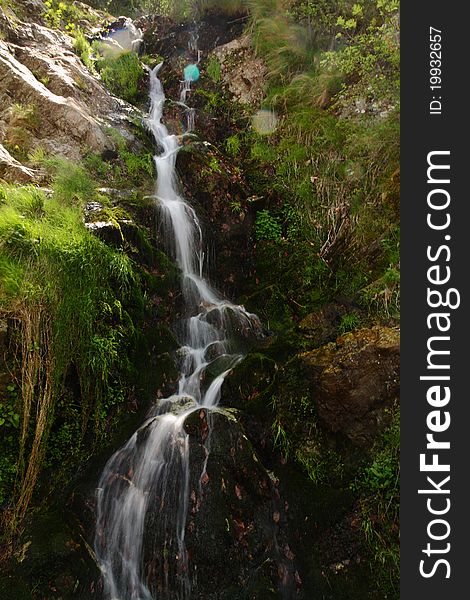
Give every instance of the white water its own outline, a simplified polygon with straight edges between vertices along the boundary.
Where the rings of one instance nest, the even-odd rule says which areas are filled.
[[[186,600],[192,596],[185,540],[185,532],[189,492],[189,441],[183,424],[190,413],[203,407],[210,409],[218,404],[224,378],[243,356],[232,349],[234,335],[260,334],[261,328],[258,318],[239,306],[233,305],[212,288],[203,276],[204,258],[202,232],[196,213],[180,194],[175,167],[177,155],[180,148],[178,137],[169,133],[162,120],[165,97],[158,76],[160,65],[150,73],[150,111],[148,124],[161,151],[154,158],[157,174],[156,203],[163,222],[167,239],[181,272],[181,286],[187,315],[182,324],[180,338],[180,376],[177,394],[156,404],[145,422],[123,447],[110,458],[101,476],[97,494],[97,521],[95,541],[95,551],[103,574],[105,598],[113,600],[155,600],[166,597],[165,592],[171,578],[176,578],[177,598]],[[181,101],[185,102],[189,88],[183,84]],[[206,458],[201,477],[206,469],[209,450],[209,439],[206,444]],[[157,557],[145,549],[148,545],[159,550]],[[209,365],[215,377],[208,383],[207,369]],[[151,531],[151,542],[145,537]]]

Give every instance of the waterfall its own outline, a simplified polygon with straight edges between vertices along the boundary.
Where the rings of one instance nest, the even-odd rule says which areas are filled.
[[[183,424],[190,413],[203,407],[209,411],[218,404],[224,378],[243,357],[233,340],[236,336],[261,333],[259,318],[223,298],[205,279],[202,229],[194,210],[180,194],[176,172],[176,159],[180,146],[179,137],[169,133],[161,118],[166,97],[158,75],[161,64],[150,73],[150,111],[148,124],[160,151],[154,158],[157,175],[155,201],[164,226],[165,235],[181,273],[181,285],[186,315],[179,327],[179,381],[177,394],[156,403],[146,420],[127,442],[107,462],[98,485],[95,550],[103,575],[106,599],[115,600],[154,600],[165,597],[165,588],[172,577],[178,584],[178,598],[185,600],[192,596],[185,542],[185,532],[189,491],[189,440]],[[159,559],[146,555],[146,537],[151,522],[152,544],[160,549]],[[206,446],[206,458],[201,478],[205,471],[209,454],[209,436]],[[206,371],[210,365],[212,381]],[[186,101],[187,87],[182,90]]]

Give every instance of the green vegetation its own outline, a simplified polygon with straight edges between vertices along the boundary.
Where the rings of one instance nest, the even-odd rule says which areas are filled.
[[[89,154],[85,160],[85,165],[96,179],[106,182],[106,186],[112,186],[118,189],[132,187],[148,187],[151,180],[153,183],[154,170],[153,156],[151,152],[145,151],[138,153],[129,148],[127,141],[116,129],[108,128],[107,133],[112,140],[116,148],[117,157],[110,161],[105,161],[99,154]],[[142,131],[139,132],[144,135]]]
[[[239,135],[235,134],[228,137],[225,142],[225,147],[227,152],[230,156],[235,157],[239,154],[241,146],[241,141]]]
[[[15,158],[21,160],[25,159],[30,148],[31,134],[37,131],[40,124],[35,105],[15,103],[7,110],[7,125],[5,139],[5,146]]]
[[[351,314],[347,314],[342,317],[340,323],[338,327],[338,333],[341,335],[348,332],[353,330],[359,326],[360,320],[356,314],[352,313]]]
[[[77,30],[75,36],[74,45],[74,49],[77,54],[85,65],[90,71],[94,71],[94,61],[92,56],[93,52],[91,46],[85,37],[81,30]]]
[[[385,589],[392,587],[394,593],[398,594],[399,584],[399,515],[400,489],[399,485],[400,469],[399,449],[400,445],[400,414],[398,408],[393,411],[391,424],[378,439],[373,449],[372,456],[372,463],[364,469],[359,479],[354,483],[353,488],[361,494],[360,506],[361,524],[369,550],[375,562],[380,567],[377,571],[372,564],[371,566],[375,573],[379,573],[381,578],[378,583]]]
[[[124,52],[116,57],[114,56],[102,56],[97,59],[96,66],[103,82],[109,89],[114,94],[130,102],[134,102],[139,99],[142,93],[141,85],[144,75],[144,69],[137,55],[133,52]]]
[[[233,128],[225,142],[226,153],[242,162],[254,195],[265,199],[256,222],[258,272],[265,285],[276,284],[289,303],[292,317],[302,317],[339,294],[353,299],[372,314],[397,319],[399,312],[399,28],[397,2],[370,0],[357,3],[301,2],[280,3],[275,0],[251,0],[247,3],[251,17],[250,28],[254,36],[258,54],[266,61],[269,70],[268,85],[264,106],[277,116],[277,127],[268,135],[246,130],[242,121],[233,120]],[[269,223],[276,223],[276,232],[265,233]],[[211,98],[206,107],[219,114]]]
[[[247,7],[247,2],[244,0],[90,0],[89,4],[94,7],[108,11],[113,14],[120,15],[134,16],[137,14],[145,14],[154,13],[172,17],[178,20],[183,20],[197,16],[201,16],[208,13],[215,12],[230,15],[235,15],[245,12]]]
[[[281,237],[281,226],[278,219],[270,214],[268,210],[262,210],[257,213],[255,227],[255,231],[257,240],[276,241],[280,241]]]
[[[207,75],[211,78],[214,83],[220,82],[222,77],[222,72],[221,65],[219,61],[216,56],[212,55],[209,59],[206,68]]]
[[[18,187],[2,184],[0,188],[0,285],[1,317],[12,321],[18,366],[13,369],[14,381],[2,396],[0,427],[5,430],[5,451],[2,466],[0,495],[14,496],[15,502],[9,525],[14,528],[25,514],[46,457],[50,464],[54,464],[54,452],[47,447],[50,436],[71,449],[67,461],[73,459],[74,453],[86,452],[85,439],[89,445],[105,432],[105,425],[111,406],[122,401],[122,381],[128,371],[127,353],[135,338],[131,318],[125,307],[128,299],[136,294],[136,277],[132,264],[125,254],[106,245],[87,231],[82,220],[82,205],[96,197],[96,185],[81,166],[69,163],[63,159],[50,159],[47,164],[52,176],[53,195],[49,197],[35,187]],[[79,398],[65,398],[65,380],[75,376],[81,393]],[[64,461],[64,456],[56,448],[56,460]],[[11,488],[13,471],[17,473],[15,487]]]
[[[82,22],[92,23],[97,24],[97,17],[91,13],[82,5],[78,3],[60,0],[45,0],[44,4],[46,8],[45,12],[43,16],[48,26],[52,28],[63,29],[73,35],[79,28]]]

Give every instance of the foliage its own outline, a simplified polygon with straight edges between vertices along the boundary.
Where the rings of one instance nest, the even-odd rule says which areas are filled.
[[[85,37],[82,31],[78,29],[75,34],[74,45],[74,50],[88,69],[93,72],[94,70],[94,61],[91,54],[93,54],[91,45]]]
[[[264,104],[278,115],[277,129],[267,136],[261,137],[253,132],[244,141],[251,146],[252,167],[248,169],[250,183],[260,197],[270,197],[269,210],[279,218],[283,234],[279,257],[285,256],[286,268],[291,259],[286,243],[305,255],[310,248],[310,260],[297,266],[306,272],[314,263],[322,274],[320,287],[331,296],[339,293],[354,298],[366,308],[383,315],[397,317],[399,304],[399,255],[398,251],[399,195],[399,57],[397,3],[373,0],[357,3],[300,1],[286,5],[275,0],[250,0],[251,26],[259,53],[267,63],[269,71],[268,89]],[[286,286],[280,289],[288,297],[294,288],[285,278]],[[309,306],[309,298],[298,295],[296,301],[303,306]],[[297,292],[301,293],[307,286],[299,286]]]
[[[216,83],[220,82],[222,77],[222,70],[221,65],[219,61],[215,55],[211,55],[207,64],[206,69],[207,74],[215,84]]]
[[[31,499],[48,447],[48,440],[56,419],[64,418],[59,411],[65,380],[72,372],[76,374],[80,391],[80,400],[73,422],[63,424],[77,433],[74,447],[80,447],[92,423],[96,438],[102,430],[108,410],[127,368],[126,354],[133,338],[133,326],[125,307],[128,296],[136,281],[131,261],[122,253],[107,246],[84,228],[81,211],[84,204],[96,197],[96,186],[80,165],[73,165],[62,159],[48,159],[47,166],[53,177],[53,195],[49,197],[42,190],[32,187],[1,186],[0,225],[0,289],[1,315],[14,323],[15,340],[20,368],[16,378],[21,400],[18,452],[16,462],[17,478],[14,492],[15,506],[10,525],[15,527],[23,516]],[[15,416],[12,408],[2,413],[7,416],[3,426],[15,426]]]
[[[63,29],[72,34],[74,34],[80,22],[84,19],[91,20],[92,16],[85,8],[78,3],[70,2],[62,0],[45,0],[44,4],[46,8],[45,12],[43,16],[48,26],[52,28]]]
[[[140,86],[144,76],[144,69],[137,55],[133,52],[125,52],[117,56],[100,57],[96,62],[96,66],[104,83],[110,90],[114,94],[130,102],[134,102],[140,97],[141,93]]]
[[[18,431],[20,420],[20,403],[18,393],[18,388],[14,384],[10,383],[0,388],[0,431],[2,435],[0,462],[0,505],[4,503],[7,499],[9,491],[12,489],[16,472],[16,461],[18,450]]]
[[[400,491],[399,487],[400,465],[399,456],[400,434],[400,416],[399,409],[395,408],[392,412],[392,421],[390,425],[378,439],[373,449],[371,464],[364,468],[359,479],[353,484],[353,488],[361,494],[360,506],[361,524],[367,545],[374,559],[382,568],[381,572],[384,576],[384,580],[379,583],[386,587],[392,586],[395,590],[399,587],[398,577],[399,555],[399,511]]]
[[[140,4],[146,8],[150,8],[154,12],[168,16],[181,20],[188,18],[192,18],[201,17],[208,13],[215,11],[220,14],[235,15],[245,11],[246,3],[242,0],[142,0]]]
[[[358,316],[353,313],[343,315],[340,323],[338,327],[338,333],[341,335],[353,330],[358,327],[360,321]]]
[[[89,154],[85,160],[85,166],[96,178],[116,188],[122,188],[144,186],[148,185],[151,179],[153,182],[154,172],[154,167],[153,156],[151,152],[144,152],[137,153],[129,148],[127,141],[116,129],[108,128],[107,132],[115,145],[117,153],[117,158],[110,161],[103,160],[102,156],[98,154]]]
[[[270,214],[268,210],[262,210],[257,213],[255,226],[256,238],[259,240],[265,240],[280,241],[281,237],[281,226],[277,218]]]
[[[226,152],[233,157],[238,156],[241,148],[241,141],[239,135],[235,134],[228,137],[225,142]]]

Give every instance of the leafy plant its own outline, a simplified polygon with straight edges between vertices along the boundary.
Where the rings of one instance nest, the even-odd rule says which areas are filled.
[[[353,330],[359,325],[360,321],[358,316],[354,313],[350,313],[342,316],[341,321],[338,327],[338,333],[341,335]]]
[[[256,238],[259,240],[280,241],[282,231],[280,223],[277,217],[273,216],[269,211],[265,209],[258,212],[256,216],[255,228]]]
[[[241,141],[239,135],[235,134],[228,137],[225,142],[225,146],[227,151],[230,156],[235,157],[239,155],[241,147]]]
[[[76,30],[76,27],[82,18],[91,19],[90,13],[81,8],[78,4],[61,0],[45,0],[44,4],[46,9],[44,13],[44,18],[49,27],[59,29],[63,29],[73,34]]]

